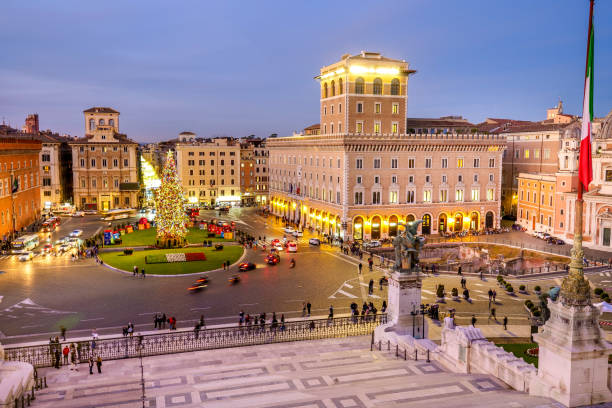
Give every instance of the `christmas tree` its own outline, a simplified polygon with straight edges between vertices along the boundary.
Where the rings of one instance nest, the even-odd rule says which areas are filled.
[[[164,247],[173,246],[183,246],[187,232],[186,224],[187,217],[183,207],[183,193],[176,169],[176,165],[171,151],[169,150],[162,173],[161,184],[155,200],[156,214],[157,234],[158,244]]]

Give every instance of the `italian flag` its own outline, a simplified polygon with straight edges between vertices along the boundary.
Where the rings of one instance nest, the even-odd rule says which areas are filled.
[[[592,20],[593,12],[593,2],[591,1],[590,15],[589,19],[588,40],[585,79],[583,109],[582,121],[581,138],[579,162],[579,179],[585,191],[588,191],[588,187],[592,179],[592,165],[591,142],[591,135],[593,116],[593,63],[594,41],[594,36]]]

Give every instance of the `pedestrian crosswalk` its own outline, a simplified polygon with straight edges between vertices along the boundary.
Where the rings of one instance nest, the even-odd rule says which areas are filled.
[[[598,275],[604,277],[604,276],[607,277],[612,277],[612,272],[610,271],[601,271],[603,272],[599,272]]]

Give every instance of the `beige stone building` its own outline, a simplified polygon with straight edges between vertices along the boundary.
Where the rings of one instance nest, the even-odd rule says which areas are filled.
[[[78,208],[104,210],[123,208],[134,208],[138,206],[139,185],[137,175],[137,143],[127,138],[125,134],[119,133],[119,112],[111,108],[105,107],[94,107],[84,111],[85,129],[85,136],[69,143],[72,150],[74,203]]]
[[[189,202],[193,204],[211,205],[218,204],[239,204],[241,200],[240,169],[240,159],[241,147],[238,141],[228,137],[207,139],[196,138],[194,133],[183,131],[175,145],[177,168],[183,188]]]
[[[266,141],[269,153],[271,212],[303,226],[348,239],[376,239],[397,235],[399,223],[422,219],[421,233],[436,234],[442,231],[480,230],[499,226],[500,213],[501,160],[506,144],[505,136],[467,133],[425,134],[406,134],[406,93],[408,77],[413,72],[405,61],[389,59],[375,53],[363,52],[355,56],[344,55],[339,62],[322,68],[318,78],[321,83],[321,109],[320,134],[311,131],[287,137],[271,138]]]

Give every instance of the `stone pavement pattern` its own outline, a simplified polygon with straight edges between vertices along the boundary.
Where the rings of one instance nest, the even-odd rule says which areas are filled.
[[[487,375],[469,375],[449,373],[433,363],[396,359],[393,352],[379,351],[370,352],[370,336],[256,346],[151,357],[143,359],[146,385],[146,406],[158,408],[169,407],[212,407],[307,408],[420,407],[443,406],[464,407],[560,407],[549,399],[532,397],[512,390],[499,381]],[[86,365],[80,365],[78,371],[72,371],[67,367],[60,369],[41,369],[38,374],[47,376],[48,388],[38,393],[34,407],[105,407],[142,407],[139,359],[104,361],[101,374],[90,375]]]

